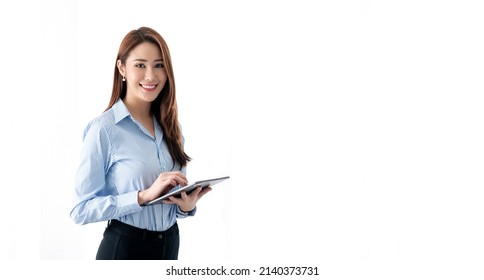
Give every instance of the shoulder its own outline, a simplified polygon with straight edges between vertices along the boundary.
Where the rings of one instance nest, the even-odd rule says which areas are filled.
[[[83,132],[83,139],[85,139],[89,134],[93,135],[93,134],[98,136],[98,137],[102,134],[108,134],[114,128],[115,124],[115,120],[114,115],[112,109],[108,109],[110,110],[106,111],[97,117],[88,122]]]

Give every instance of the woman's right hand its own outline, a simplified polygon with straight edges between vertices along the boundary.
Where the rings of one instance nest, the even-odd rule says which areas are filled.
[[[151,186],[147,189],[138,192],[138,204],[143,206],[143,204],[159,197],[163,194],[167,193],[170,189],[178,185],[185,186],[189,183],[188,182],[185,176],[182,172],[178,171],[174,171],[172,172],[162,172]]]

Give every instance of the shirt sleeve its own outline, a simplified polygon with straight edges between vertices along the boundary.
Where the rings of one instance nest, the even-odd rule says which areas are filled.
[[[179,207],[177,205],[177,218],[184,218],[190,216],[194,216],[196,212],[197,208],[196,207],[191,211],[186,213],[181,211]]]
[[[139,211],[142,209],[137,200],[137,191],[116,195],[107,193],[105,180],[107,172],[111,163],[111,145],[107,131],[100,123],[92,122],[87,127],[84,133],[84,141],[81,156],[80,164],[76,174],[75,183],[74,206],[70,214],[71,219],[77,224],[83,224],[104,221]]]

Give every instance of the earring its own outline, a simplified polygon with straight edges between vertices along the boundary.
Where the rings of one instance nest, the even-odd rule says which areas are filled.
[[[126,81],[125,77],[123,75],[122,80],[122,81]]]

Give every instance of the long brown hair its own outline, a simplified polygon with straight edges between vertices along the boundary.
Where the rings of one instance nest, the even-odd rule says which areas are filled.
[[[138,29],[130,31],[124,38],[121,43],[116,60],[120,60],[124,66],[131,51],[137,46],[142,43],[147,42],[153,43],[159,47],[161,52],[164,65],[167,75],[167,82],[156,99],[151,104],[151,111],[163,131],[165,140],[170,154],[173,160],[183,166],[187,164],[191,159],[184,151],[182,140],[182,136],[178,121],[178,114],[176,98],[175,83],[170,53],[167,45],[165,41],[159,33],[152,29],[147,27],[142,27]],[[126,83],[122,81],[122,77],[115,62],[112,96],[106,111],[110,109],[119,99],[124,99],[126,95]]]

